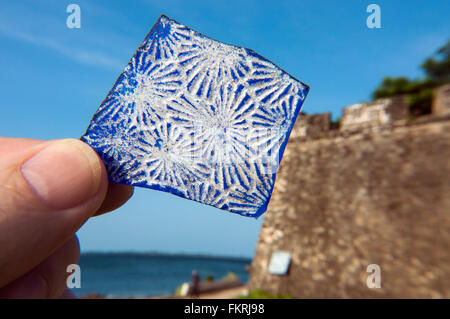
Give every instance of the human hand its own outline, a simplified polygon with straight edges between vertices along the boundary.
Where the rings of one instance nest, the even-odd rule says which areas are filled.
[[[105,167],[96,153],[86,143],[73,139],[46,141],[28,139],[0,138],[0,298],[58,298],[66,291],[67,265],[77,263],[79,256],[79,246],[75,233],[90,217],[116,209],[128,200],[134,191],[132,187],[108,182]]]

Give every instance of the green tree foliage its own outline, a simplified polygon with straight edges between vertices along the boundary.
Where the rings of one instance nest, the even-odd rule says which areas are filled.
[[[440,48],[437,52],[434,57],[431,57],[425,60],[421,67],[425,72],[430,79],[439,84],[442,84],[450,82],[450,41],[448,41],[446,45]]]
[[[410,92],[410,87],[411,83],[410,80],[405,77],[396,77],[398,78],[385,77],[382,82],[374,92],[373,91],[372,97],[375,99],[390,97],[396,95],[402,94],[406,94]]]
[[[425,74],[425,78],[411,80],[405,77],[385,77],[379,86],[375,90],[372,95],[372,99],[384,98],[403,94],[408,96],[407,100],[409,109],[411,115],[416,116],[430,113],[432,99],[433,89],[442,84],[450,82],[450,40],[442,47],[431,57],[425,60],[421,66]]]

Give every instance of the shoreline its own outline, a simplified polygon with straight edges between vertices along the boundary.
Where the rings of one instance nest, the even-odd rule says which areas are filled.
[[[195,299],[233,299],[241,295],[245,295],[248,291],[248,286],[244,284],[238,287],[236,287],[223,289],[211,292],[201,293],[195,298],[178,296],[174,295],[158,295],[154,296],[130,297],[115,297],[113,296],[109,297],[94,293],[83,296],[78,297],[78,299]]]

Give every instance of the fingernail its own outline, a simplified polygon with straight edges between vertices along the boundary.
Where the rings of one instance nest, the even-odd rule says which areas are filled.
[[[56,209],[64,209],[77,206],[94,196],[99,189],[101,178],[101,163],[96,153],[88,146],[80,141],[72,139],[67,139],[50,143],[50,144],[25,162],[21,167],[21,171],[24,178],[35,194],[43,200],[48,205]]]

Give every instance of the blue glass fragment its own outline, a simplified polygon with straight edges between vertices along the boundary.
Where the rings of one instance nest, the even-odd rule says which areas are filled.
[[[160,190],[245,216],[257,217],[265,212],[272,192],[278,167],[291,131],[308,91],[309,87],[291,76],[271,62],[249,49],[228,45],[209,38],[165,16],[161,16],[146,37],[96,112],[82,140],[96,150],[106,165],[110,180],[114,182]]]

